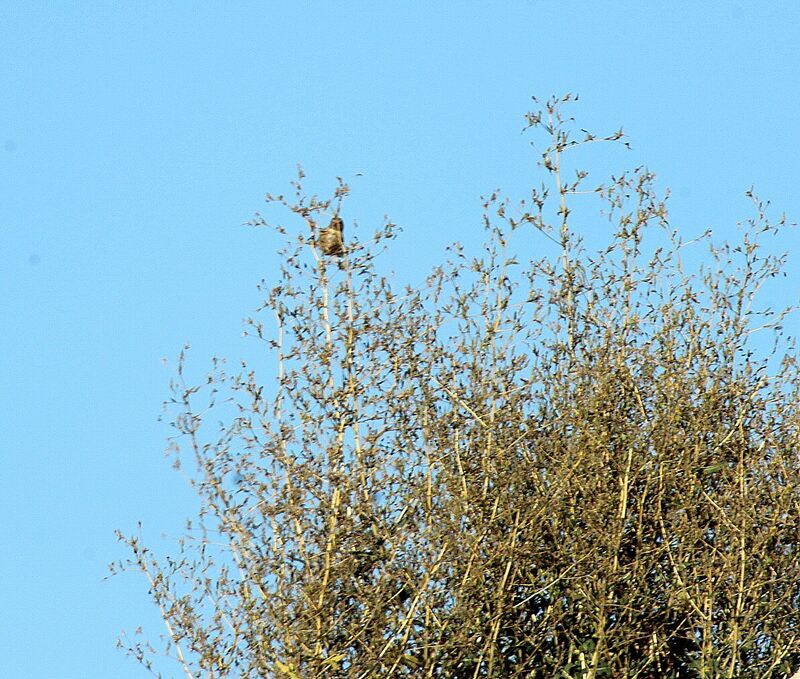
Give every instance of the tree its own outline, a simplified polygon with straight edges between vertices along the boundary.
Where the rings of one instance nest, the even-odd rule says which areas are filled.
[[[765,254],[760,241],[780,228],[753,194],[754,213],[737,245],[710,246],[711,263],[687,274],[682,256],[688,245],[671,225],[652,173],[641,167],[588,190],[585,170],[568,181],[565,165],[577,147],[600,141],[626,143],[622,131],[600,138],[582,130],[577,137],[562,110],[576,98],[566,95],[527,115],[527,127],[547,136],[541,160],[545,181],[517,206],[495,193],[484,200],[485,247],[474,259],[458,243],[421,286],[396,290],[375,264],[399,231],[389,220],[371,239],[347,241],[339,268],[315,246],[316,225],[339,213],[350,189],[342,180],[329,198],[306,195],[302,170],[290,196],[267,196],[309,229],[306,238],[276,226],[286,240],[283,269],[248,328],[276,356],[277,379],[265,382],[246,363],[233,375],[217,360],[203,384],[187,384],[182,352],[170,402],[176,463],[194,458],[193,484],[203,504],[174,555],[158,558],[138,536],[120,536],[133,552],[126,565],[143,571],[166,625],[168,647],[187,677],[639,677],[785,677],[800,664],[799,388],[797,353],[780,326],[789,309],[759,311],[755,305],[758,289],[781,272],[785,257]],[[607,247],[591,255],[574,229],[575,212],[599,199],[612,231]],[[148,643],[132,641],[128,649],[154,673],[160,665]],[[525,255],[547,238],[557,255],[536,260]],[[752,337],[771,335],[773,349],[760,352]],[[269,226],[259,214],[251,224]]]

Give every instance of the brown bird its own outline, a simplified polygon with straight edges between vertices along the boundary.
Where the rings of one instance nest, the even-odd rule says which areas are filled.
[[[323,254],[329,256],[341,256],[344,252],[343,231],[344,225],[342,219],[336,214],[332,219],[328,227],[320,231],[318,241],[318,245]]]

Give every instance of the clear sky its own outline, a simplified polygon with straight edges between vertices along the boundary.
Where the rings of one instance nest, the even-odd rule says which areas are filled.
[[[581,124],[601,133],[625,126],[634,151],[609,148],[593,157],[619,170],[646,163],[672,191],[672,220],[690,237],[711,226],[719,236],[735,237],[735,222],[752,215],[744,193],[751,184],[795,221],[800,220],[800,4],[793,2],[384,2],[117,2],[8,0],[0,4],[0,449],[0,645],[4,678],[104,679],[147,676],[139,666],[114,648],[117,635],[142,623],[153,635],[162,633],[143,579],[130,574],[105,581],[107,563],[126,554],[112,535],[115,528],[132,531],[141,518],[146,537],[175,536],[195,504],[183,480],[161,454],[169,429],[156,421],[172,369],[161,362],[190,340],[194,365],[203,370],[213,353],[235,359],[254,348],[241,338],[242,319],[260,302],[255,283],[276,277],[275,239],[269,232],[240,226],[263,206],[264,193],[284,191],[300,162],[315,190],[329,190],[336,175],[355,178],[349,216],[368,228],[386,213],[406,229],[389,254],[399,279],[419,279],[454,239],[474,246],[482,237],[479,196],[500,186],[517,196],[540,177],[528,139],[520,135],[531,97],[577,92],[582,100],[572,109]],[[799,290],[796,257],[786,283],[787,300]],[[785,247],[797,249],[798,237],[788,234]]]

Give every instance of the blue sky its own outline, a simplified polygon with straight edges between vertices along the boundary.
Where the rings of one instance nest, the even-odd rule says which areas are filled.
[[[387,213],[405,229],[389,255],[399,280],[419,280],[453,239],[475,246],[481,238],[479,196],[500,187],[515,196],[540,179],[528,138],[519,135],[531,97],[577,92],[582,99],[572,111],[582,125],[603,133],[624,126],[634,151],[607,148],[586,157],[587,165],[622,169],[646,163],[672,191],[672,220],[689,238],[712,226],[718,236],[735,238],[735,222],[752,215],[744,193],[750,185],[795,221],[800,219],[800,55],[797,40],[800,6],[792,2],[518,2],[338,3],[11,2],[0,5],[0,308],[3,320],[0,335],[0,582],[4,677],[125,678],[147,675],[114,647],[117,634],[142,624],[155,635],[162,633],[143,580],[131,574],[105,581],[107,563],[124,555],[113,529],[133,530],[141,518],[146,537],[175,536],[196,502],[162,454],[168,429],[156,421],[172,370],[160,360],[173,359],[187,340],[199,370],[216,354],[235,359],[254,348],[241,338],[242,319],[260,302],[255,283],[277,276],[276,242],[269,232],[240,226],[263,206],[264,193],[284,191],[301,162],[314,190],[329,191],[336,175],[355,176],[349,214],[369,229]],[[788,303],[798,289],[797,260],[792,259],[786,288]],[[782,249],[797,249],[797,234],[786,233]]]

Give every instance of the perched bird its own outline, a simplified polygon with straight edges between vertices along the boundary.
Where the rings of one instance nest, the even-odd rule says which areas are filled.
[[[329,256],[341,256],[344,252],[343,231],[344,225],[342,219],[336,214],[332,219],[328,227],[320,231],[318,241],[318,245],[323,254]]]

